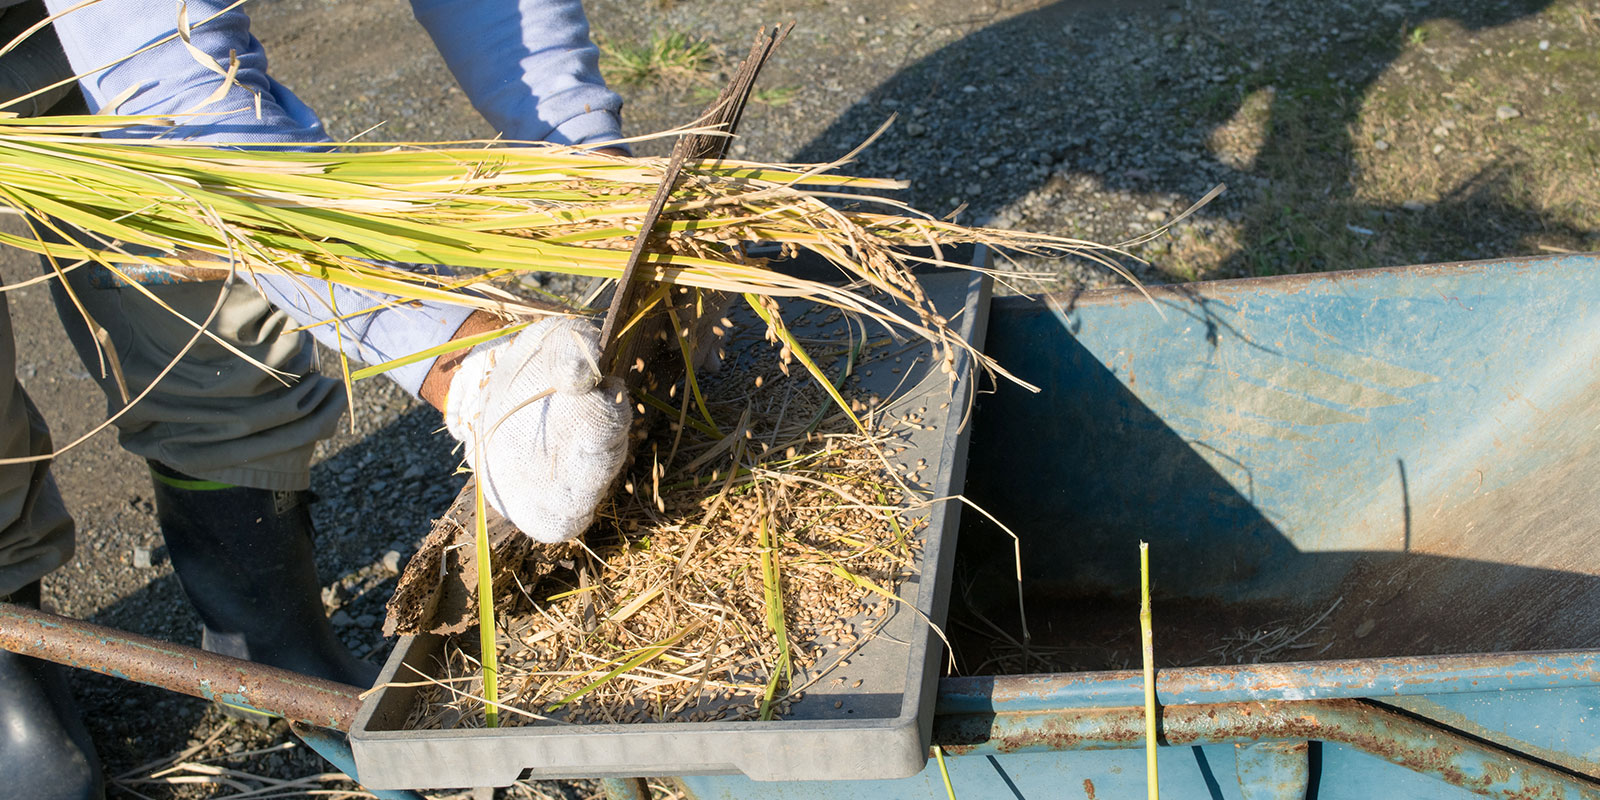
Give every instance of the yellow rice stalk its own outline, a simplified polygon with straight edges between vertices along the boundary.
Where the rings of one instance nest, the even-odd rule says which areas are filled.
[[[483,666],[483,693],[487,728],[498,728],[498,675],[495,616],[493,600],[492,582],[493,576],[482,482],[474,480],[475,524],[475,545],[478,579],[479,626],[481,662]]]
[[[490,142],[348,144],[320,152],[98,137],[93,134],[157,122],[147,117],[0,118],[0,201],[23,215],[35,236],[0,233],[0,242],[44,253],[68,270],[88,265],[147,264],[190,277],[220,277],[231,271],[319,278],[364,292],[474,307],[515,320],[551,313],[590,313],[589,309],[523,300],[500,286],[520,273],[545,272],[616,279],[665,168],[664,159],[613,157],[550,144]],[[899,189],[897,181],[833,174],[833,165],[793,165],[721,160],[689,163],[656,229],[640,275],[660,284],[766,297],[803,297],[881,322],[898,333],[932,340],[948,365],[964,347],[924,298],[899,247],[979,242],[1036,252],[1083,256],[1120,270],[1101,247],[1073,239],[965,227],[929,217],[871,193]],[[746,241],[777,242],[790,251],[811,250],[839,267],[853,284],[832,285],[780,275],[743,251]],[[447,267],[451,272],[414,271],[413,264]],[[915,311],[909,316],[891,310],[897,304]],[[48,241],[73,230],[73,241]]]
[[[1140,561],[1141,602],[1139,618],[1142,649],[1147,786],[1147,797],[1151,800],[1160,800],[1157,764],[1157,715],[1154,670],[1152,616],[1150,594],[1149,544],[1141,541],[1139,545]]]

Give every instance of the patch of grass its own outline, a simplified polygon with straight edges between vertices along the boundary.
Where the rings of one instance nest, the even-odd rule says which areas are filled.
[[[1360,178],[1355,197],[1377,206],[1426,203],[1430,210],[1421,216],[1438,226],[1440,214],[1469,197],[1492,215],[1490,225],[1468,222],[1452,237],[1460,241],[1454,248],[1436,233],[1425,237],[1465,256],[1509,255],[1535,251],[1544,244],[1580,249],[1589,245],[1582,233],[1600,230],[1600,178],[1595,143],[1600,124],[1588,114],[1600,104],[1600,59],[1587,38],[1560,31],[1547,35],[1549,48],[1541,51],[1532,37],[1503,31],[1459,52],[1451,74],[1432,72],[1422,63],[1408,75],[1387,76],[1372,87],[1357,125],[1357,141],[1368,142],[1385,135],[1388,148],[1357,147],[1355,154]],[[1494,252],[1472,252],[1465,242],[1489,239]],[[1440,41],[1441,49],[1455,43]]]
[[[607,38],[598,38],[597,44],[601,54],[600,64],[603,75],[608,82],[624,86],[635,86],[657,83],[685,83],[697,81],[704,77],[715,55],[712,45],[701,39],[692,39],[683,33],[653,34],[647,43],[625,43]]]
[[[748,100],[753,103],[775,107],[784,106],[792,102],[798,91],[798,87],[787,86],[753,90]],[[716,99],[719,93],[717,89],[707,86],[699,86],[692,91],[691,96],[694,101],[708,103]]]
[[[756,89],[751,96],[751,101],[769,106],[780,107],[788,104],[794,99],[799,87],[775,87],[768,89]]]

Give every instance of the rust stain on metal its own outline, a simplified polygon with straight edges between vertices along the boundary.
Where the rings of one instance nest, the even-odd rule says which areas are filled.
[[[358,688],[133,634],[69,618],[0,602],[0,647],[18,653],[207,699],[247,704],[253,708],[316,726],[348,731],[360,704]]]
[[[1561,786],[1575,782],[1568,776],[1508,751],[1486,747],[1441,728],[1433,727],[1360,700],[1338,700],[1309,703],[1283,703],[1279,709],[1265,704],[1241,704],[1235,709],[1240,720],[1212,731],[1200,731],[1169,714],[1166,722],[1170,739],[1176,744],[1198,742],[1215,735],[1246,732],[1261,738],[1295,738],[1318,739],[1345,744],[1419,772],[1435,774],[1453,785],[1501,797],[1564,797]],[[1600,796],[1592,784],[1580,788],[1581,796]],[[1181,716],[1183,707],[1170,708]],[[1520,784],[1511,783],[1520,776]]]
[[[1083,786],[1085,794],[1087,800],[1097,800],[1096,791],[1095,787],[1091,779],[1085,778],[1083,781]]]
[[[1166,706],[1162,710],[1163,744],[1182,746],[1232,743],[1322,741],[1343,744],[1477,793],[1504,798],[1538,798],[1579,797],[1600,800],[1600,784],[1574,776],[1522,755],[1401,714],[1377,704],[1360,700],[1323,700]],[[1118,749],[1135,747],[1143,740],[1142,707],[1063,709],[1041,714],[1008,713],[936,716],[934,740],[955,754],[1072,749]]]

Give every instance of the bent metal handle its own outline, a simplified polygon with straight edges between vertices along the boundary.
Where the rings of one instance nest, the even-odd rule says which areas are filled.
[[[244,706],[305,724],[348,732],[360,705],[360,688],[167,642],[0,601],[0,649],[215,701]]]

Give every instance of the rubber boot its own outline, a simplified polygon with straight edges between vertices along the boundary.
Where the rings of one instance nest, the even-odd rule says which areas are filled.
[[[374,684],[380,666],[356,659],[334,633],[324,613],[313,554],[313,533],[306,492],[272,491],[199,480],[151,460],[158,519],[173,566],[186,593],[202,619],[202,647],[207,650],[364,688]]]
[[[44,800],[98,800],[105,796],[100,762],[72,699],[63,669],[58,665],[0,650],[0,776],[4,776],[3,796]],[[34,583],[2,599],[37,609],[39,600],[39,583]]]

